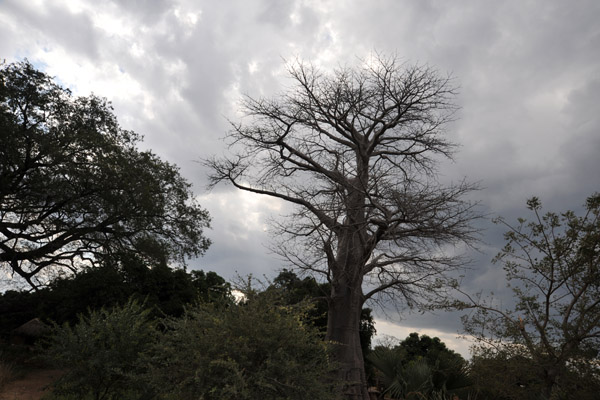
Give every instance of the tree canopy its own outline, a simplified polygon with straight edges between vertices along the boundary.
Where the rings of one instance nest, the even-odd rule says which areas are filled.
[[[467,387],[470,383],[467,374],[467,363],[461,355],[447,348],[445,344],[439,338],[411,333],[408,337],[394,347],[378,345],[368,357],[376,369],[376,383],[382,384],[383,392],[396,398],[414,399],[423,398],[445,398],[450,394],[460,392],[464,394],[468,392]]]
[[[183,315],[185,307],[197,303],[233,303],[229,283],[215,272],[198,270],[188,271],[178,268],[170,268],[164,264],[148,266],[135,257],[130,257],[118,263],[87,268],[72,275],[55,279],[46,286],[36,291],[16,291],[10,290],[0,294],[0,338],[9,335],[12,330],[32,319],[37,318],[46,323],[52,321],[59,324],[76,322],[79,314],[84,314],[90,310],[97,310],[125,304],[130,298],[141,302],[150,312],[150,317],[155,318],[166,316],[177,317]]]
[[[136,133],[121,128],[109,102],[96,96],[75,97],[27,61],[0,66],[0,265],[5,272],[20,277],[33,287],[43,284],[56,274],[68,270],[75,271],[86,265],[93,265],[117,253],[130,252],[150,259],[184,263],[187,257],[203,254],[210,242],[202,233],[209,223],[209,214],[195,202],[189,184],[180,174],[177,167],[162,160],[152,152],[139,150],[137,146],[141,139]]]

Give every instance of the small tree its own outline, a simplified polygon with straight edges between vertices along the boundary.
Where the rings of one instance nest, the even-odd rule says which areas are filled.
[[[176,167],[160,159],[151,152],[136,149],[141,136],[120,127],[109,103],[104,99],[93,96],[74,98],[69,91],[54,83],[51,78],[25,62],[0,66],[0,268],[23,279],[33,287],[45,284],[54,274],[70,270],[77,271],[83,266],[95,265],[117,253],[132,253],[149,259],[185,263],[185,257],[202,255],[210,243],[202,234],[209,221],[208,213],[195,202],[188,183],[181,176]]]
[[[520,218],[517,225],[508,224],[502,218],[496,221],[509,229],[505,236],[507,244],[494,260],[503,263],[509,284],[516,298],[516,306],[508,309],[493,301],[467,295],[469,301],[467,306],[476,307],[476,312],[464,318],[466,331],[485,343],[510,354],[529,357],[543,382],[543,398],[555,398],[572,390],[573,373],[581,379],[598,380],[597,360],[600,340],[600,195],[596,194],[587,199],[584,216],[578,216],[570,210],[559,215],[551,212],[541,215],[541,201],[534,197],[527,202],[528,208],[534,213],[531,221]]]
[[[229,158],[206,161],[212,169],[211,186],[225,181],[242,190],[275,197],[296,206],[292,219],[280,226],[283,240],[278,249],[280,254],[293,264],[330,283],[327,338],[338,344],[334,357],[340,363],[339,376],[347,382],[346,395],[354,399],[368,399],[363,359],[359,336],[360,315],[365,301],[385,294],[393,301],[416,304],[425,297],[442,296],[448,286],[446,272],[459,266],[461,262],[446,252],[444,246],[471,240],[472,204],[463,200],[463,195],[474,189],[472,185],[441,186],[435,180],[435,166],[440,157],[450,157],[454,146],[443,137],[443,127],[452,117],[455,107],[451,101],[455,92],[450,79],[427,67],[401,65],[394,59],[377,58],[357,68],[339,68],[329,75],[301,62],[288,70],[295,85],[286,93],[275,99],[245,98],[243,110],[251,120],[234,125],[229,137],[240,151]]]

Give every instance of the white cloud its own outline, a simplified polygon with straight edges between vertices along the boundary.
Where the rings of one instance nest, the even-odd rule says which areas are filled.
[[[214,192],[204,195],[198,196],[198,201],[206,208],[210,210],[214,220],[213,226],[223,232],[229,240],[240,241],[246,241],[253,236],[257,234],[263,234],[267,232],[269,228],[267,221],[271,216],[277,216],[282,210],[282,202],[271,197],[256,194],[239,190],[229,191]]]

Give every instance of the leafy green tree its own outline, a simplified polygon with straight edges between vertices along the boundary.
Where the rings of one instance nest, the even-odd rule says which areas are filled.
[[[377,346],[369,356],[369,359],[378,372],[385,393],[398,398],[420,398],[434,394],[445,396],[453,392],[466,392],[466,387],[470,385],[470,381],[467,376],[467,363],[461,355],[448,348],[438,337],[432,338],[412,332],[408,337],[395,347]]]
[[[539,394],[545,399],[565,398],[574,395],[574,389],[580,381],[591,388],[600,381],[597,367],[600,338],[600,194],[595,194],[587,199],[584,215],[578,216],[570,210],[560,214],[550,212],[542,214],[541,202],[535,197],[526,202],[533,215],[530,221],[519,217],[517,225],[512,225],[499,218],[497,222],[509,228],[505,236],[507,244],[494,260],[503,263],[509,286],[515,295],[516,303],[511,309],[495,301],[465,294],[468,300],[464,306],[475,308],[475,312],[464,317],[465,330],[481,341],[484,346],[512,356],[526,357],[543,384]]]
[[[159,159],[157,155],[137,148],[140,136],[119,126],[110,104],[104,99],[95,96],[73,97],[70,91],[59,86],[47,75],[35,69],[28,61],[0,66],[0,268],[25,280],[31,287],[39,287],[58,274],[68,271],[76,272],[83,266],[97,265],[117,253],[132,253],[148,259],[184,263],[187,257],[203,254],[210,242],[202,233],[209,223],[209,214],[195,202],[189,185],[175,166]]]
[[[273,291],[267,296],[247,291],[245,300],[237,305],[202,304],[190,308],[184,318],[170,320],[164,336],[151,358],[153,369],[148,379],[164,399],[237,399],[242,400],[267,399],[336,399],[336,386],[331,380],[332,366],[329,360],[326,344],[322,340],[318,331],[312,324],[306,323],[307,303],[283,306]]]
[[[223,278],[215,272],[211,271],[205,272],[202,270],[193,270],[191,273],[191,281],[196,291],[196,296],[199,296],[200,300],[206,303],[211,302],[226,302],[232,299],[231,290],[231,285]]]
[[[79,322],[73,326],[66,324],[62,326],[55,325],[53,333],[48,342],[45,357],[58,367],[65,368],[66,372],[55,385],[54,393],[76,399],[113,400],[137,397],[149,391],[148,387],[140,378],[145,374],[145,354],[157,339],[158,333],[149,319],[149,311],[143,309],[139,303],[131,301],[120,307],[90,312],[88,316],[80,316]]]
[[[152,309],[155,315],[181,316],[186,305],[200,301],[224,301],[231,300],[230,285],[220,276],[214,272],[194,271],[189,272],[180,268],[172,268],[163,263],[150,266],[138,257],[128,256],[112,267],[117,269],[123,278],[122,286],[128,291],[128,295],[137,297],[144,301],[147,306]]]
[[[432,338],[426,335],[418,335],[418,333],[411,333],[408,337],[399,344],[400,352],[404,354],[406,360],[411,361],[423,359],[432,367],[432,379],[433,387],[437,390],[446,390],[462,388],[468,384],[465,378],[467,362],[461,355],[450,349],[437,337]]]
[[[333,356],[340,363],[339,376],[347,381],[347,398],[368,400],[368,396],[359,329],[361,312],[366,301],[383,296],[387,300],[413,305],[428,303],[423,298],[442,297],[450,287],[447,272],[461,266],[462,262],[442,251],[446,245],[469,241],[474,231],[469,224],[475,216],[472,204],[463,197],[475,188],[467,183],[445,186],[438,183],[435,174],[435,165],[439,157],[450,157],[455,146],[444,137],[444,124],[451,120],[455,108],[451,101],[455,92],[450,78],[441,76],[431,68],[401,64],[397,60],[377,57],[356,68],[339,68],[328,74],[302,62],[288,68],[293,83],[288,92],[274,99],[245,98],[242,111],[249,117],[239,124],[233,123],[229,138],[234,145],[230,157],[207,160],[206,164],[212,168],[211,186],[224,182],[242,190],[274,197],[290,203],[295,207],[290,219],[280,226],[282,242],[276,247],[293,265],[330,282],[327,338],[339,344]]]
[[[39,318],[43,321],[48,322],[52,321],[61,324],[66,322],[75,323],[78,319],[78,314],[83,314],[90,310],[98,310],[103,307],[111,307],[118,304],[124,304],[136,291],[125,283],[124,276],[118,269],[105,265],[95,268],[85,268],[73,275],[57,278],[44,287],[36,291],[8,291],[0,296],[0,333],[6,335],[13,329],[34,318]],[[143,299],[146,295],[139,295]]]

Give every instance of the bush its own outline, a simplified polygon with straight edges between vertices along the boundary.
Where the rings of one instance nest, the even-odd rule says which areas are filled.
[[[54,399],[90,399],[99,400],[122,399],[201,399],[205,400],[234,398],[238,400],[271,399],[301,400],[310,398],[326,400],[336,398],[337,387],[331,378],[333,367],[329,362],[327,346],[312,323],[307,322],[308,304],[283,305],[275,292],[265,295],[250,294],[242,304],[235,304],[228,301],[213,303],[200,303],[189,308],[182,318],[170,317],[162,321],[158,331],[149,321],[149,312],[133,301],[110,310],[91,311],[87,317],[80,316],[77,325],[55,325],[46,352],[46,357],[62,368],[67,368],[67,373],[55,384]]]
[[[490,399],[497,400],[518,400],[545,399],[548,397],[544,396],[545,376],[539,372],[540,368],[536,361],[523,352],[518,352],[516,348],[511,351],[477,347],[470,364],[470,376],[473,382],[473,388],[479,399],[486,400]],[[600,391],[600,381],[597,367],[593,364],[588,364],[587,368],[579,369],[576,360],[570,360],[568,371],[564,374],[560,383],[561,390],[556,392],[554,396],[558,399],[569,399],[588,400],[597,399]]]
[[[141,378],[145,370],[143,356],[155,341],[157,332],[149,321],[148,316],[149,312],[135,301],[129,301],[123,306],[118,306],[110,310],[91,311],[87,317],[80,316],[77,324],[73,327],[67,324],[61,326],[55,325],[46,350],[46,358],[61,368],[66,368],[67,372],[55,385],[55,393],[67,398],[80,399],[91,398],[96,400],[125,399],[135,393],[142,393],[146,390]]]
[[[302,322],[309,307],[305,304],[290,306],[277,305],[272,296],[258,296],[250,294],[243,304],[224,306],[212,304],[199,305],[189,309],[184,318],[170,320],[165,336],[154,351],[153,369],[148,379],[166,399],[202,399],[206,400],[234,398],[239,400],[270,399],[334,399],[336,387],[330,378],[332,367],[328,360],[326,344],[319,338],[319,333],[312,325]]]

